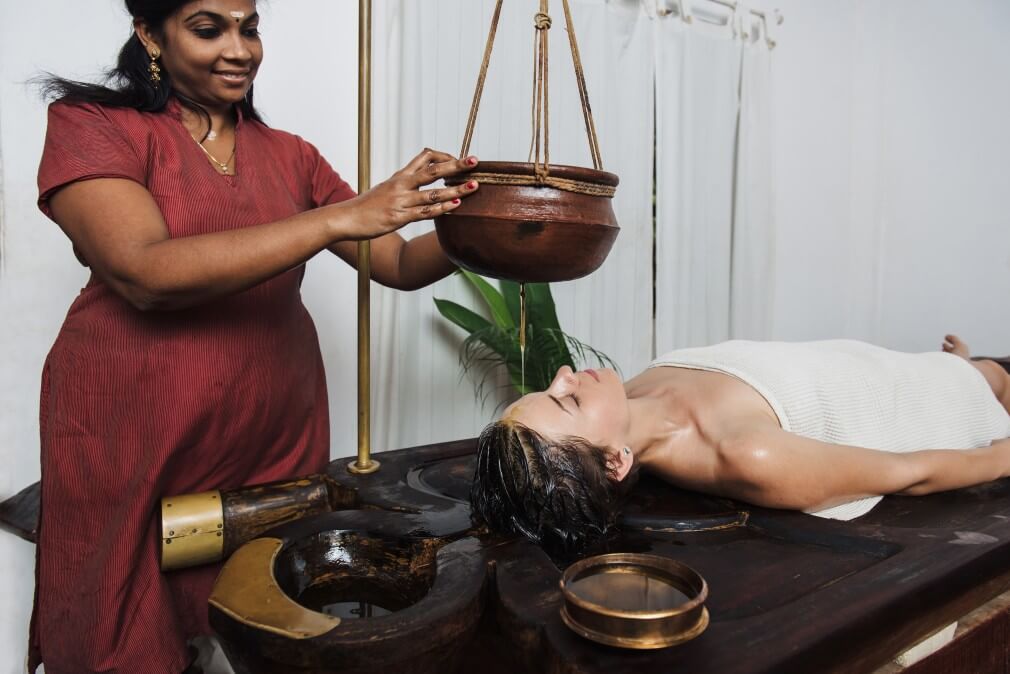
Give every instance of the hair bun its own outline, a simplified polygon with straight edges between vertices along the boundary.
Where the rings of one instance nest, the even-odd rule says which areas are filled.
[[[125,0],[125,5],[127,10],[133,18],[139,18],[147,20],[159,25],[168,17],[177,11],[190,0]]]

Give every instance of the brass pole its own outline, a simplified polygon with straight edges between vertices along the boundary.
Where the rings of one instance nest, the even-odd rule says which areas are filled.
[[[358,243],[358,434],[357,459],[347,465],[349,472],[357,474],[369,474],[379,469],[379,462],[370,458],[370,244],[366,239]],[[370,189],[371,127],[371,41],[372,5],[371,0],[359,0],[359,56],[358,127],[359,131],[358,152],[358,192],[362,193]]]

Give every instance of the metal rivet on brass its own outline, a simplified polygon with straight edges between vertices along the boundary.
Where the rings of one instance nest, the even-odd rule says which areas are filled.
[[[217,535],[219,537],[223,536],[223,533],[222,532],[218,532]]]
[[[169,508],[173,506],[172,505],[171,503],[167,503],[166,506],[167,507]]]
[[[172,539],[168,538],[170,539],[165,539],[165,541],[166,545],[171,543],[172,541]]]
[[[170,536],[174,536],[175,534],[175,532],[171,530],[170,529],[169,534]]]
[[[196,534],[198,530],[195,527],[193,530],[192,528],[192,533]]]

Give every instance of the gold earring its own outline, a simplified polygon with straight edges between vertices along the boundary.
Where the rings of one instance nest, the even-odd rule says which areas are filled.
[[[150,55],[151,61],[149,65],[150,81],[156,86],[160,85],[161,77],[161,70],[157,63],[157,60],[160,56],[160,51],[158,48],[154,48]]]

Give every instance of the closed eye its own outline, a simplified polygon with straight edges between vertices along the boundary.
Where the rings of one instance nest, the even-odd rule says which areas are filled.
[[[551,394],[547,394],[549,399],[551,399],[561,410],[567,414],[571,415],[572,414],[562,403],[558,398]]]

